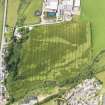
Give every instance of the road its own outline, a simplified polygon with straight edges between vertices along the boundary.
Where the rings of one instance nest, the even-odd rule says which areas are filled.
[[[56,22],[44,23],[34,24],[30,25],[26,25],[17,27],[16,28],[20,29],[21,28],[25,28],[38,26],[50,25],[59,23],[63,23],[65,21],[58,21]]]
[[[5,2],[4,7],[4,11],[3,20],[2,33],[1,46],[0,50],[1,54],[3,52],[3,48],[5,37],[4,39],[5,35],[5,29],[6,23],[7,11],[7,4],[8,0],[4,0],[4,4]]]
[[[8,0],[4,0],[4,9],[3,20],[2,33],[1,43],[0,50],[0,105],[5,105],[6,103],[6,99],[3,94],[4,93],[5,94],[6,93],[6,89],[4,85],[3,84],[5,77],[5,63],[4,59],[5,51],[4,53],[5,47],[4,49],[5,39],[5,28],[6,24],[7,10],[7,4]]]

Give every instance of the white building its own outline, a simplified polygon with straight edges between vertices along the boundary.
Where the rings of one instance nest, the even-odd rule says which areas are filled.
[[[45,12],[56,12],[58,7],[58,0],[45,0]]]
[[[70,20],[71,18],[73,6],[73,0],[66,0],[62,1],[62,2],[64,13],[64,20]]]
[[[64,5],[64,9],[69,10],[71,11],[73,7],[73,0],[65,0],[63,1],[62,2],[63,7]]]
[[[74,7],[80,7],[80,0],[75,0],[74,3]]]
[[[14,35],[15,37],[20,39],[21,37],[22,39],[22,35],[19,33],[17,27],[14,32]]]
[[[74,0],[74,5],[72,14],[75,15],[80,15],[80,0]]]

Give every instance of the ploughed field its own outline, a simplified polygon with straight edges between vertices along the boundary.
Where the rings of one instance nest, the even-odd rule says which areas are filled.
[[[63,23],[51,25],[47,25],[34,27],[32,31],[28,33],[28,38],[23,44],[22,42],[22,47],[18,49],[16,49],[16,52],[20,51],[20,60],[17,69],[17,78],[14,82],[11,78],[12,78],[12,73],[9,74],[7,82],[7,86],[10,94],[12,96],[17,100],[18,100],[28,95],[33,93],[38,95],[39,94],[45,94],[53,92],[56,90],[56,87],[59,87],[66,83],[65,81],[67,80],[71,80],[72,81],[74,77],[76,77],[78,74],[84,72],[80,68],[84,65],[88,64],[91,58],[91,41],[90,28],[90,24],[88,23],[84,23],[76,22],[78,23],[72,22],[65,22]]]

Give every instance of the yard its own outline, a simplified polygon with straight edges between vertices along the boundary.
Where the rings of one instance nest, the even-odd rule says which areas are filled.
[[[86,21],[90,21],[91,23],[92,30],[92,34],[93,50],[94,54],[96,55],[100,50],[105,49],[105,0],[100,0],[102,1],[96,0],[98,1],[94,0],[81,0],[81,19]]]
[[[88,64],[91,58],[91,42],[90,27],[89,23],[79,23],[81,22],[74,23],[70,22],[66,22],[64,23],[56,24],[52,25],[40,26],[35,27],[28,35],[30,37],[22,44],[22,48],[19,48],[15,50],[16,52],[16,56],[18,56],[18,50],[20,53],[20,61],[17,68],[17,77],[15,81],[12,80],[12,73],[9,74],[7,82],[7,86],[11,97],[12,95],[16,101],[20,99],[29,94],[38,94],[36,95],[43,94],[49,94],[55,91],[56,91],[56,87],[63,86],[66,82],[70,80],[72,82],[77,75],[81,72],[82,74],[82,69],[80,69],[82,65],[84,65]],[[14,60],[16,61],[16,57]]]

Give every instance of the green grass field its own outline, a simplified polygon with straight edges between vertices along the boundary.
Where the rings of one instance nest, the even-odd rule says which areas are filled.
[[[54,100],[52,100],[48,102],[41,105],[57,105],[57,102]]]
[[[30,0],[32,1],[26,0],[8,0],[8,9],[7,20],[7,24],[11,27],[13,27],[20,18],[25,17],[24,25],[25,24],[33,24],[41,22],[40,21],[40,17],[38,17],[34,15],[36,10],[41,10],[42,6],[42,1],[44,0]]]
[[[46,26],[40,26],[36,27],[28,34],[29,38],[22,44],[22,48],[18,50],[20,50],[20,61],[18,65],[18,73],[17,77],[21,77],[22,75],[23,79],[22,80],[18,78],[17,80],[13,81],[11,81],[11,74],[8,76],[7,85],[10,95],[14,97],[17,101],[18,100],[22,98],[28,94],[42,94],[54,92],[54,89],[61,83],[67,79],[70,79],[74,77],[83,70],[79,68],[81,67],[81,66],[89,63],[91,56],[91,39],[89,23],[79,23],[81,22],[75,23],[70,22],[66,22],[58,24]],[[46,84],[42,81],[49,81],[46,87]]]
[[[7,25],[10,25],[8,26],[13,27],[16,23],[18,15],[17,12],[20,2],[20,0],[8,0],[8,7],[7,20]]]
[[[35,11],[43,9],[42,8],[42,4],[43,0],[30,0],[32,1],[25,0],[25,2],[21,2],[20,7],[18,13],[19,11],[20,16],[23,15],[25,16],[25,20],[24,24],[33,24],[41,22],[40,21],[40,17],[36,16],[35,15]]]
[[[81,16],[82,20],[90,21],[91,22],[92,30],[92,34],[93,48],[94,54],[97,54],[101,49],[105,49],[105,39],[104,41],[105,37],[105,11],[104,13],[105,9],[105,7],[104,3],[105,5],[105,0],[100,0],[102,1],[98,0],[97,1],[95,0],[81,0]]]
[[[103,87],[101,93],[101,94],[105,94],[105,71],[101,72],[96,75],[97,78],[103,82]]]
[[[93,68],[97,69],[97,71],[99,71],[99,72],[97,72],[97,74],[96,75],[97,78],[99,79],[100,81],[102,81],[102,85],[103,85],[102,91],[101,91],[101,94],[105,94],[105,52],[99,54],[99,56],[97,57],[98,59],[96,60],[96,63],[94,64],[94,66],[92,66]],[[100,71],[101,70],[101,71]]]
[[[100,0],[102,1],[98,0],[97,1],[95,0],[81,0],[81,19],[86,21],[90,21],[91,22],[92,34],[92,38],[93,50],[93,54],[95,55],[103,49],[105,49],[105,39],[104,41],[105,37],[105,11],[104,13],[105,9],[105,0]],[[98,71],[102,70],[102,71],[96,74],[96,77],[103,82],[103,87],[101,93],[102,95],[105,94],[105,55],[101,55],[103,56],[100,56],[100,60],[96,60],[97,63],[93,66],[92,67],[96,69]]]

